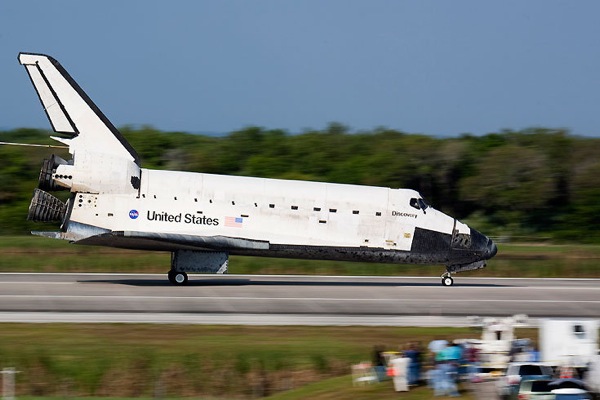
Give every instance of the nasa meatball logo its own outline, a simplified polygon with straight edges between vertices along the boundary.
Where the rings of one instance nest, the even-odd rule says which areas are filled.
[[[133,219],[137,219],[139,215],[139,212],[137,210],[133,209],[134,210],[130,210],[129,215],[130,218]]]

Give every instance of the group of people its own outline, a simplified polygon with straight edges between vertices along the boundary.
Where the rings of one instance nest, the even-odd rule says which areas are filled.
[[[441,339],[436,339],[429,343],[428,347],[432,358],[432,367],[428,372],[428,381],[429,385],[434,391],[434,396],[447,396],[456,397],[460,396],[457,385],[459,374],[459,368],[463,365],[467,365],[470,370],[466,372],[473,372],[472,367],[476,369],[477,363],[477,348],[473,346],[462,346],[456,343],[448,343],[448,341]]]
[[[423,352],[420,342],[410,343],[399,352],[387,352],[381,347],[374,347],[374,358],[373,362],[378,379],[381,380],[391,377],[396,391],[408,391],[410,386],[415,386],[420,383],[423,361]]]
[[[459,368],[466,368],[463,372],[476,377],[478,366],[478,349],[474,346],[452,343],[442,339],[437,339],[430,342],[427,348],[428,352],[423,349],[420,342],[409,343],[406,347],[399,352],[387,352],[380,346],[374,347],[374,357],[373,362],[378,379],[382,380],[391,377],[396,391],[408,391],[410,386],[420,385],[422,378],[426,378],[428,386],[432,388],[435,396],[450,396],[455,397],[460,396],[457,386],[459,374]],[[423,372],[428,365],[427,372]]]

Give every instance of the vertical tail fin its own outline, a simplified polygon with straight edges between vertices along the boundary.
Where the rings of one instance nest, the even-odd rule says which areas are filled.
[[[26,53],[20,53],[18,59],[25,67],[37,92],[49,120],[55,132],[69,135],[71,138],[53,138],[69,146],[69,151],[73,156],[73,160],[67,161],[54,159],[44,163],[40,179],[40,188],[47,190],[69,189],[73,192],[102,193],[137,193],[140,186],[141,172],[139,156],[122,135],[105,116],[67,72],[56,60],[46,55]]]
[[[46,55],[26,53],[20,53],[18,57],[20,63],[25,66],[54,131],[60,133],[71,135],[73,139],[63,140],[70,145],[70,152],[74,154],[81,149],[93,149],[94,152],[108,154],[114,157],[124,158],[140,166],[139,156],[127,141],[61,65],[58,61]]]

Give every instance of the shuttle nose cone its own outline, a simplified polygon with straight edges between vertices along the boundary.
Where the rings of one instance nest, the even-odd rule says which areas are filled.
[[[472,244],[472,249],[480,254],[483,260],[488,260],[495,256],[497,252],[497,247],[495,243],[491,239],[477,231],[473,229],[471,230]]]

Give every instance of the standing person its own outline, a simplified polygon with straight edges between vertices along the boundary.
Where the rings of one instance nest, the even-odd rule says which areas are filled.
[[[478,374],[479,372],[479,350],[474,343],[469,343],[466,348],[464,354],[464,358],[467,364],[467,373],[470,380],[475,383],[480,382],[480,378]]]
[[[441,352],[440,357],[441,362],[439,366],[442,376],[442,384],[443,388],[442,393],[453,397],[461,396],[458,392],[456,383],[458,368],[458,363],[461,357],[461,352],[459,347],[455,344],[446,348]]]
[[[456,343],[454,341],[451,346],[448,348],[447,359],[451,364],[454,369],[455,380],[457,381],[460,374],[459,368],[463,363],[463,347]]]
[[[417,353],[418,355],[419,366],[418,375],[418,384],[419,384],[423,383],[424,377],[425,379],[424,372],[425,368],[427,365],[427,361],[426,359],[427,355],[427,351],[425,350],[421,341],[417,341],[415,344]]]
[[[443,357],[443,353],[447,346],[448,342],[445,340],[438,337],[429,343],[428,347],[430,354],[430,364],[431,368],[428,374],[428,385],[433,388],[435,396],[440,396],[444,394],[446,385],[445,374],[440,365],[444,363]]]
[[[421,364],[420,357],[420,353],[417,349],[415,343],[410,343],[407,350],[404,353],[405,357],[410,359],[408,374],[408,385],[416,385],[419,383],[420,375]]]
[[[447,373],[447,364],[446,357],[447,347],[435,354],[435,361],[434,368],[432,371],[432,378],[433,382],[434,396],[445,396],[449,394],[449,385]]]
[[[390,361],[391,367],[393,371],[393,379],[394,387],[396,392],[409,390],[408,383],[408,374],[409,366],[411,359],[401,354],[400,357],[395,358]]]
[[[378,381],[380,382],[386,379],[386,371],[387,367],[385,358],[383,354],[384,350],[383,346],[374,346],[373,351],[373,364],[376,374]]]

